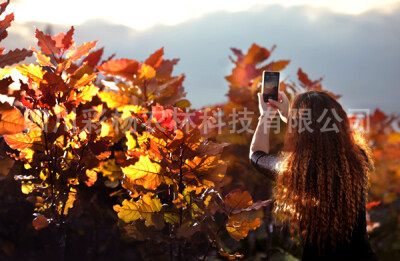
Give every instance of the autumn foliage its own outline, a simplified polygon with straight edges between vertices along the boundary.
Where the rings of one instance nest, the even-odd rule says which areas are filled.
[[[183,87],[184,75],[173,76],[173,69],[180,59],[165,60],[163,47],[157,50],[144,61],[129,59],[103,58],[103,48],[96,49],[97,41],[84,43],[78,47],[73,39],[75,27],[66,32],[51,36],[36,28],[37,47],[5,52],[0,48],[0,94],[12,99],[13,103],[4,102],[0,104],[0,133],[7,145],[4,149],[2,163],[10,165],[18,164],[22,166],[20,173],[0,172],[4,175],[12,175],[21,185],[21,191],[34,206],[32,225],[36,230],[51,229],[65,237],[67,228],[73,218],[72,209],[85,205],[79,193],[86,193],[88,187],[104,187],[115,203],[109,210],[114,211],[115,221],[128,238],[154,245],[159,249],[151,253],[142,254],[142,258],[156,257],[168,260],[197,258],[205,260],[215,252],[229,259],[243,258],[243,251],[234,242],[246,239],[249,234],[264,224],[263,229],[273,225],[271,213],[271,184],[251,168],[248,161],[248,146],[258,118],[256,94],[260,89],[262,70],[281,71],[289,64],[289,60],[267,61],[275,48],[267,49],[253,44],[246,54],[232,47],[234,69],[226,79],[229,83],[228,102],[198,110],[192,108]],[[378,110],[369,118],[372,130],[369,135],[377,165],[377,176],[372,178],[371,192],[374,199],[389,203],[398,198],[400,137],[393,127],[397,117],[387,116]],[[286,80],[280,83],[280,88],[290,97],[303,90],[323,90],[320,79],[312,80],[299,68],[298,83]],[[14,16],[9,13],[0,23],[0,41],[5,38]],[[231,121],[230,114],[239,111],[247,111],[249,128],[245,130],[242,121]],[[273,139],[272,147],[276,150],[282,145],[284,128]],[[13,69],[9,66],[20,62],[34,53],[36,64],[18,64]],[[266,248],[271,248],[273,232],[267,228]],[[379,226],[370,220],[371,231]],[[8,3],[3,3],[0,12],[4,12]],[[216,127],[216,121],[219,116],[222,124]],[[368,208],[374,209],[380,206],[371,204]],[[15,70],[22,76],[15,79]],[[341,96],[328,93],[337,99]],[[386,155],[385,150],[394,152]]]

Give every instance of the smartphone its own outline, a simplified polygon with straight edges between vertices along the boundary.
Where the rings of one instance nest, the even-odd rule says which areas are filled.
[[[268,99],[272,99],[278,101],[279,81],[280,74],[279,72],[271,71],[263,71],[262,88],[262,90],[264,102],[268,102]]]

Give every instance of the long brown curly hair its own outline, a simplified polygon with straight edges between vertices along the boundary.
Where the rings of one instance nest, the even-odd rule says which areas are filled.
[[[305,242],[318,246],[321,253],[328,243],[334,248],[341,242],[349,242],[358,217],[359,210],[365,202],[369,172],[374,169],[370,149],[359,135],[357,139],[351,130],[347,114],[339,103],[328,94],[320,91],[309,91],[297,95],[292,102],[289,115],[284,146],[282,152],[282,159],[275,189],[275,211],[282,216],[284,220],[289,221],[293,233],[297,234]]]

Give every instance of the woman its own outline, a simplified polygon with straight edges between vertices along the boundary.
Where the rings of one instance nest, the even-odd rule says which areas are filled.
[[[262,98],[262,93],[258,94],[260,111],[261,115],[251,144],[249,157],[251,163],[257,170],[276,182],[275,193],[275,211],[290,223],[292,232],[300,236],[303,246],[303,253],[302,260],[335,260],[339,261],[350,260],[380,260],[371,248],[366,230],[366,188],[368,180],[368,173],[373,169],[373,165],[368,147],[353,136],[346,113],[338,102],[326,93],[318,91],[309,91],[296,95],[289,109],[289,101],[283,92],[279,92],[279,101],[270,100],[266,104]],[[287,123],[287,127],[284,145],[282,152],[279,156],[269,154],[269,134],[271,123],[278,110],[283,121]]]

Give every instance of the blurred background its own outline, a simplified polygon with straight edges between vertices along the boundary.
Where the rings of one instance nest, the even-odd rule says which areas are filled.
[[[75,27],[74,37],[78,43],[98,40],[97,49],[105,47],[104,59],[114,54],[119,58],[128,58],[143,61],[156,50],[164,47],[164,59],[180,58],[179,64],[174,67],[173,75],[185,74],[184,88],[193,108],[221,104],[229,109],[250,104],[257,110],[254,97],[239,97],[240,103],[229,97],[232,85],[223,77],[233,74],[232,69],[236,66],[228,57],[233,56],[231,47],[242,50],[245,55],[253,43],[266,48],[276,47],[268,61],[291,60],[290,64],[281,73],[281,80],[297,81],[297,73],[300,66],[312,80],[321,78],[325,90],[341,95],[340,102],[347,109],[370,109],[371,130],[367,135],[376,163],[377,170],[371,181],[371,203],[368,207],[368,228],[371,244],[383,260],[400,260],[400,128],[399,124],[400,70],[400,0],[336,0],[319,1],[315,0],[246,1],[232,0],[176,1],[78,0],[61,1],[50,0],[12,0],[6,11],[15,14],[15,20],[8,30],[9,35],[1,44],[8,49],[36,47],[35,27],[52,35],[68,31],[71,26]],[[114,190],[104,186],[106,178],[102,177],[92,188],[81,187],[79,193],[80,205],[74,207],[69,224],[65,255],[67,260],[132,260],[142,254],[157,251],[150,245],[142,245],[120,232],[112,206],[119,202],[109,196]],[[35,231],[31,225],[33,206],[21,192],[20,183],[15,181],[13,176],[23,170],[23,164],[11,161],[9,168],[0,164],[5,171],[0,176],[0,260],[57,260],[49,254],[57,255],[57,241],[49,230]],[[232,143],[224,152],[231,163],[226,174],[234,179],[231,186],[240,186],[262,199],[269,198],[261,193],[269,183],[250,166],[247,157],[251,134],[219,136],[219,141]],[[290,237],[286,233],[280,238],[275,236],[282,233],[276,229],[274,237],[267,237],[265,224],[239,243],[228,241],[230,250],[245,250],[247,260],[263,260],[266,242],[273,238],[274,260],[293,260],[300,255],[299,248],[286,240]],[[282,145],[283,131],[274,138],[273,148],[277,150]],[[5,157],[5,142],[0,140],[0,156]],[[36,62],[32,56],[23,63]]]
[[[343,95],[340,101],[348,109],[368,109],[373,110],[377,107],[388,114],[400,110],[400,82],[398,73],[400,68],[400,1],[394,0],[375,1],[371,0],[330,0],[326,1],[310,0],[289,0],[271,1],[253,0],[245,1],[231,0],[180,1],[176,0],[166,1],[84,0],[55,1],[51,0],[13,0],[7,10],[15,13],[15,21],[10,29],[10,36],[3,42],[6,47],[26,47],[30,44],[36,46],[34,35],[35,27],[55,34],[75,26],[75,36],[78,43],[99,40],[98,47],[105,46],[105,57],[115,53],[117,57],[122,57],[143,60],[151,53],[163,46],[166,59],[181,58],[174,72],[187,74],[184,84],[188,97],[194,108],[226,101],[228,88],[224,76],[229,74],[233,66],[228,57],[231,53],[230,47],[247,50],[253,42],[268,48],[277,45],[271,60],[290,59],[291,63],[282,74],[283,78],[295,79],[297,68],[302,67],[313,79],[323,77],[325,89]]]

